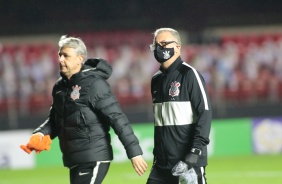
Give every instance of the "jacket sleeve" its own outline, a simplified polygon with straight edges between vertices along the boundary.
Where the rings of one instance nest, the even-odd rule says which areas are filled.
[[[130,124],[128,119],[122,111],[115,97],[111,91],[109,84],[103,79],[99,78],[94,80],[91,86],[90,92],[91,94],[89,99],[93,107],[99,111],[110,125],[111,126],[126,150],[127,155],[129,159],[142,154],[142,152],[138,139],[134,134],[133,130]]]
[[[55,115],[55,109],[51,108],[53,107],[51,106],[49,115],[47,119],[37,128],[34,130],[33,134],[40,132],[41,133],[45,135],[50,135],[51,139],[53,139],[58,136],[58,127],[56,127],[55,120],[56,113]]]
[[[61,117],[60,119],[55,109],[54,107],[53,109],[54,102],[54,100],[50,108],[49,115],[45,121],[39,127],[34,130],[33,134],[39,132],[45,135],[50,135],[50,138],[53,139],[58,136],[58,132],[60,132],[61,125],[59,121],[61,121]],[[56,83],[53,88],[52,92],[52,96],[54,97],[54,93],[57,83]]]
[[[194,134],[194,138],[192,146],[192,148],[197,148],[201,150],[205,146],[209,144],[209,136],[211,125],[212,114],[210,102],[207,92],[204,79],[203,78],[196,70],[191,70],[188,74],[188,88],[190,101],[192,106],[194,115],[193,115],[195,126]]]
[[[57,135],[58,130],[55,125],[55,110],[51,107],[53,106],[51,106],[49,115],[47,119],[37,128],[34,130],[33,134],[40,132],[41,133],[45,135],[50,135],[51,139],[54,139],[58,134]]]

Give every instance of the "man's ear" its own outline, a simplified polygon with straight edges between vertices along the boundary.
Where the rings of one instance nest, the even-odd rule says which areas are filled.
[[[84,59],[85,58],[81,55],[79,55],[79,61],[78,65],[81,65],[83,63]]]
[[[179,53],[180,53],[181,47],[181,45],[176,45],[177,51]]]

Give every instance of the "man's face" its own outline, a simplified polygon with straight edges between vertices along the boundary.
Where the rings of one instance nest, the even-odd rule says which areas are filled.
[[[77,54],[75,49],[70,47],[62,47],[59,52],[58,54],[59,56],[59,64],[61,73],[62,73],[69,79],[74,74],[80,71],[82,64],[83,60],[83,56]]]

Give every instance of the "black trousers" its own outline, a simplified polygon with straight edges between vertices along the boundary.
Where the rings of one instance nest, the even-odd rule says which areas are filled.
[[[70,169],[70,184],[101,184],[107,173],[110,165],[110,162],[90,162],[92,163],[87,163],[78,165]]]
[[[173,176],[171,172],[171,169],[162,169],[155,165],[153,165],[149,176],[146,184],[179,184],[179,177],[177,176]],[[207,184],[205,174],[205,167],[198,167],[193,169],[195,170],[195,171],[198,176],[198,184]]]

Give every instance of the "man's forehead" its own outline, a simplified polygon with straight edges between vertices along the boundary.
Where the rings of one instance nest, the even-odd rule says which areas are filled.
[[[162,41],[166,39],[174,39],[174,37],[170,32],[166,31],[167,32],[162,32],[157,35],[156,38],[157,41]]]
[[[64,53],[75,52],[75,49],[71,47],[62,47],[59,49],[59,53]]]

